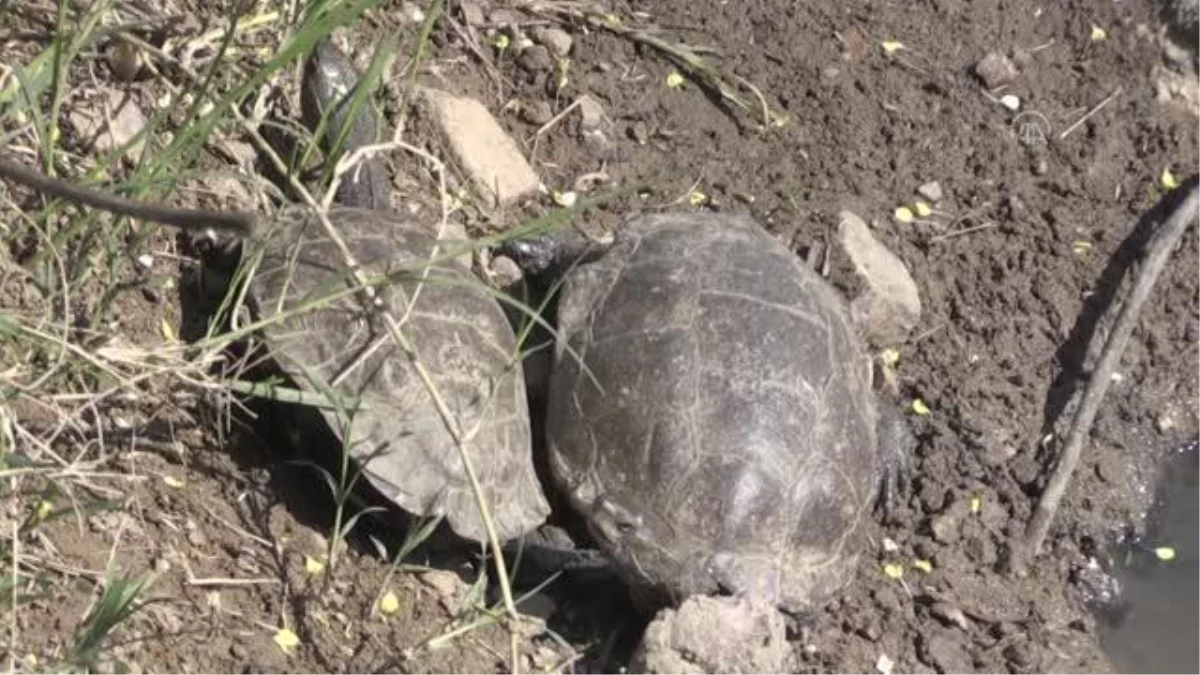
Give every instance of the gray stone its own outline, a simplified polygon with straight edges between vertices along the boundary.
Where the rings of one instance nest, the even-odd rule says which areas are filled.
[[[933,517],[930,521],[930,529],[935,541],[944,544],[951,544],[958,540],[959,534],[959,520],[954,514],[948,513],[943,513]]]
[[[920,654],[922,660],[938,669],[942,673],[969,673],[975,670],[972,659],[952,633],[942,629],[922,636]]]
[[[551,54],[557,58],[564,58],[569,55],[573,44],[573,39],[571,35],[562,29],[554,27],[539,27],[533,31],[532,36],[535,41],[548,48]]]
[[[859,277],[866,284],[866,290],[851,301],[851,314],[853,319],[864,331],[868,340],[876,347],[892,346],[900,343],[920,320],[921,303],[917,287],[902,260],[876,240],[865,222],[855,214],[844,210],[840,215],[839,240],[841,247],[852,263]]]
[[[647,628],[633,660],[634,672],[657,673],[758,673],[783,672],[788,651],[784,618],[770,603],[739,597],[694,596],[684,601],[677,609],[663,609]]]
[[[509,206],[538,192],[540,180],[514,140],[507,134],[483,104],[473,99],[455,96],[438,90],[422,88],[422,97],[431,112],[432,119],[445,139],[455,160],[470,177],[478,192],[490,202],[501,207]]]
[[[975,73],[989,89],[1005,84],[1015,79],[1019,73],[1014,63],[1006,56],[998,52],[991,52],[975,65]]]
[[[551,70],[554,66],[554,60],[547,47],[540,45],[534,45],[528,47],[521,51],[518,57],[518,61],[522,68],[534,73],[547,72]]]
[[[91,105],[74,107],[68,117],[78,133],[84,148],[99,155],[123,146],[136,136],[146,124],[146,117],[134,101],[134,97],[115,89],[104,89]],[[144,138],[127,148],[126,156],[135,157],[141,154]]]
[[[931,181],[922,185],[917,188],[917,193],[921,196],[933,202],[940,202],[944,196],[943,191],[940,185],[937,181]]]
[[[581,117],[581,126],[584,131],[593,131],[599,129],[602,125],[604,121],[604,109],[598,100],[589,94],[583,94],[579,100],[579,109]]]

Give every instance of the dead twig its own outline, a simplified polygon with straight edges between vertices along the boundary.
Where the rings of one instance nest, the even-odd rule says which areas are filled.
[[[1023,552],[1015,567],[1020,572],[1030,559],[1039,554],[1053,518],[1078,462],[1084,440],[1090,432],[1095,416],[1131,333],[1137,322],[1141,307],[1149,296],[1170,254],[1186,229],[1197,217],[1198,199],[1197,188],[1194,182],[1187,195],[1149,240],[1142,264],[1135,275],[1132,288],[1107,339],[1081,401],[1075,413],[1060,456],[1027,528]]]
[[[1060,134],[1060,140],[1064,139],[1071,133],[1106,106],[1119,95],[1123,92],[1123,87],[1118,87],[1115,91],[1086,113],[1078,120]]]

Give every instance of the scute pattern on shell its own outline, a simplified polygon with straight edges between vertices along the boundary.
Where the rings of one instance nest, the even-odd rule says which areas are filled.
[[[352,415],[352,438],[342,440],[375,488],[408,512],[419,515],[443,514],[458,535],[481,542],[486,536],[460,456],[425,387],[407,357],[392,340],[377,310],[352,293],[344,258],[318,220],[302,208],[292,208],[277,216],[272,228],[244,258],[258,261],[250,289],[259,314],[267,319],[341,292],[340,298],[268,324],[263,330],[274,360],[298,383],[310,383],[305,373],[310,371],[342,395],[360,397],[363,409]],[[435,240],[394,213],[335,206],[327,215],[368,277],[409,270],[403,278],[383,290],[383,305],[393,313],[464,432],[474,431],[468,446],[501,540],[517,537],[541,524],[550,511],[532,466],[530,426],[524,381],[517,366],[515,337],[499,304],[459,262],[450,259],[428,266]],[[321,414],[340,439],[346,417],[334,408],[324,408]]]
[[[590,376],[560,342],[547,417],[552,473],[631,583],[649,593],[673,598],[722,590],[762,596],[791,611],[808,611],[845,584],[857,559],[850,542],[867,510],[881,469],[876,454],[876,413],[870,389],[870,365],[839,295],[749,217],[706,214],[642,216],[624,225],[613,248],[597,262],[580,266],[568,276],[560,296],[559,331],[586,364]]]

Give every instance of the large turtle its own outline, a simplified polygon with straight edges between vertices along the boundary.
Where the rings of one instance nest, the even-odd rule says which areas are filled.
[[[534,471],[526,394],[519,368],[515,335],[500,305],[463,263],[444,254],[447,246],[414,221],[386,210],[388,182],[379,160],[371,160],[338,190],[339,205],[327,211],[328,219],[365,277],[386,278],[373,299],[355,288],[343,251],[310,208],[286,206],[264,223],[247,214],[182,210],[134,203],[39,175],[15,163],[0,161],[0,174],[44,192],[108,210],[194,230],[211,227],[247,237],[232,240],[231,256],[213,255],[206,284],[245,290],[252,325],[275,365],[312,399],[329,393],[322,407],[291,405],[294,441],[330,441],[347,449],[373,487],[404,510],[419,516],[443,515],[454,533],[471,540],[486,541],[486,533],[470,482],[455,441],[408,354],[392,340],[381,315],[390,311],[461,431],[500,539],[513,539],[541,525],[550,510]],[[326,147],[346,118],[345,95],[356,86],[358,75],[342,53],[326,41],[315,50],[305,69],[305,108],[310,126],[328,109],[334,122],[324,139]],[[376,140],[375,116],[355,116],[344,147],[349,151]]]
[[[637,216],[621,227],[611,248],[578,261],[576,239],[552,236],[506,244],[502,249],[532,275],[562,280],[557,302],[558,337],[545,412],[550,471],[555,482],[644,605],[652,608],[701,594],[731,594],[767,602],[794,615],[817,609],[847,582],[857,561],[857,535],[893,463],[876,430],[881,416],[871,389],[871,363],[837,292],[747,215],[685,213]]]
[[[476,541],[487,540],[484,525],[462,458],[434,400],[412,361],[390,336],[380,310],[390,311],[460,430],[501,540],[516,538],[541,524],[550,511],[533,467],[529,418],[515,335],[498,301],[458,258],[446,254],[452,244],[435,239],[431,229],[387,210],[389,181],[381,161],[371,158],[345,180],[328,217],[365,274],[393,277],[375,302],[360,294],[344,294],[349,286],[343,254],[314,215],[276,217],[271,227],[243,257],[243,265],[253,266],[249,287],[270,353],[291,377],[313,389],[312,378],[330,385],[339,396],[357,398],[363,409],[349,414],[334,407],[322,407],[319,414],[361,467],[374,489],[409,513],[424,516],[442,514],[455,534]],[[323,140],[328,148],[346,120],[345,106],[359,77],[347,58],[328,41],[321,43],[306,64],[302,99],[309,127],[328,111],[331,123]],[[347,152],[376,141],[376,117],[369,107],[353,118],[343,146]],[[311,302],[320,289],[342,292],[342,297],[317,309],[288,313]]]

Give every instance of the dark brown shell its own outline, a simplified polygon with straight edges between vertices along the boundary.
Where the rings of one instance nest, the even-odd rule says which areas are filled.
[[[246,264],[256,266],[249,289],[260,319],[267,322],[261,330],[274,360],[307,391],[324,392],[309,376],[334,387],[339,396],[359,398],[362,407],[351,416],[333,406],[322,410],[323,417],[360,464],[374,487],[408,512],[419,515],[443,514],[456,534],[479,541],[486,538],[479,512],[458,452],[413,364],[391,339],[376,304],[344,291],[350,288],[344,258],[317,218],[301,207],[280,213],[266,234],[247,244]],[[534,472],[525,385],[517,366],[515,336],[496,298],[459,262],[441,253],[435,265],[428,264],[436,240],[393,213],[335,206],[327,215],[368,277],[397,274],[397,281],[384,290],[382,306],[390,309],[463,430],[473,434],[467,446],[501,539],[515,538],[541,524],[550,510]],[[351,439],[339,434],[348,418],[352,421]]]
[[[607,255],[568,274],[559,304],[560,339],[547,419],[552,472],[575,508],[585,515],[601,544],[635,586],[673,598],[722,590],[766,597],[791,612],[811,609],[843,585],[852,573],[856,559],[854,536],[868,509],[880,472],[869,361],[838,294],[748,216],[689,214],[644,216],[628,223]],[[585,370],[561,339],[583,359]]]

